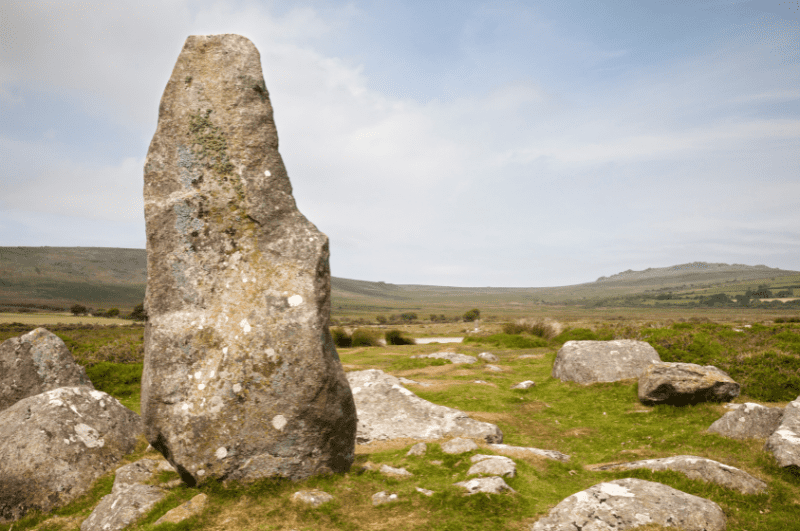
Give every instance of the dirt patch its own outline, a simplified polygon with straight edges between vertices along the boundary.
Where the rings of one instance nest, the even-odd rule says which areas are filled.
[[[590,428],[585,428],[574,428],[563,433],[564,436],[575,437],[584,437],[592,434],[597,430]]]

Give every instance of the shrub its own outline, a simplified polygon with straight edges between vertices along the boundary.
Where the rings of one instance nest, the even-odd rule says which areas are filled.
[[[548,342],[541,338],[527,338],[519,335],[499,334],[495,334],[487,337],[468,337],[464,339],[464,343],[479,343],[492,345],[500,348],[519,349],[536,348],[548,346]]]
[[[571,340],[579,341],[584,340],[599,340],[602,338],[597,334],[589,329],[581,328],[576,328],[574,329],[568,329],[563,332],[554,338],[555,341],[559,343],[564,343]]]
[[[386,332],[385,337],[387,345],[406,345],[415,344],[414,340],[403,336],[401,330],[390,330]]]
[[[352,346],[352,338],[344,329],[340,328],[334,328],[330,330],[334,343],[338,347],[343,348],[347,348]]]
[[[121,311],[117,308],[111,308],[106,312],[106,316],[109,317],[115,317],[119,316],[120,312]]]
[[[387,319],[385,315],[377,315],[376,318],[377,323],[380,324],[385,324],[387,321]]]
[[[376,331],[361,328],[354,330],[352,337],[352,347],[367,346],[379,346],[378,335]]]
[[[418,316],[417,313],[411,312],[405,312],[400,315],[401,319],[405,321],[412,321],[417,320]]]
[[[550,322],[540,319],[535,321],[531,321],[526,319],[519,319],[512,323],[507,323],[503,325],[503,332],[507,334],[516,334],[527,333],[539,337],[547,339],[552,339],[559,333],[560,324]]]
[[[76,316],[80,315],[84,315],[87,313],[87,309],[85,306],[78,304],[74,304],[70,309],[71,313]]]
[[[467,311],[463,316],[463,320],[467,322],[472,322],[480,318],[480,310],[478,309],[474,309]]]
[[[133,320],[140,321],[147,321],[147,314],[144,309],[143,303],[139,303],[141,304],[136,305],[130,315]]]

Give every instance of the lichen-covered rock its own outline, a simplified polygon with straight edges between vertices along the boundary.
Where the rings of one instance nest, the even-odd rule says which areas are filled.
[[[166,496],[165,490],[154,485],[146,484],[155,477],[158,472],[173,470],[165,459],[142,459],[117,469],[111,493],[103,497],[91,514],[81,525],[81,531],[120,531],[149,512],[152,507]]]
[[[511,389],[527,390],[528,389],[535,386],[535,382],[530,380],[526,380],[518,383],[512,386]]]
[[[441,450],[445,453],[453,455],[456,455],[469,452],[478,449],[478,445],[473,440],[460,437],[458,437],[441,444]]]
[[[784,408],[772,408],[748,402],[733,410],[726,413],[708,428],[709,432],[740,440],[752,438],[758,438],[765,439],[778,429],[784,414]]]
[[[489,352],[485,352],[478,354],[478,358],[484,361],[491,363],[499,361],[499,358],[495,355]]]
[[[649,343],[633,340],[615,340],[611,341],[567,341],[557,353],[552,372],[552,376],[563,381],[573,381],[583,385],[599,382],[610,382],[639,377],[650,364],[661,360],[657,352]]]
[[[372,502],[373,506],[376,506],[397,501],[399,500],[398,494],[394,493],[389,494],[385,490],[377,493],[372,496]]]
[[[690,363],[675,363],[657,362],[649,366],[639,378],[638,391],[639,400],[645,405],[666,404],[680,406],[710,401],[715,402],[730,401],[739,395],[740,385],[727,374],[714,366],[702,366]]]
[[[671,470],[683,473],[689,478],[718,484],[731,489],[737,490],[745,494],[758,494],[764,491],[767,487],[766,483],[739,469],[710,459],[694,456],[682,455],[665,458],[644,460],[626,463],[607,465],[593,468],[597,470],[629,470],[639,468],[647,468],[654,471],[665,470]]]
[[[471,457],[471,462],[474,463],[467,472],[468,475],[481,475],[507,477],[516,477],[516,465],[513,460],[507,457],[490,455],[479,454]]]
[[[432,440],[460,436],[483,439],[489,442],[502,442],[502,433],[496,425],[472,419],[462,412],[448,407],[437,405],[422,399],[401,385],[398,379],[379,370],[373,369],[346,373],[351,386],[358,414],[358,426],[357,439],[360,445],[375,440],[387,440],[405,438]]]
[[[208,496],[204,493],[196,495],[187,502],[170,510],[157,520],[153,525],[157,526],[163,523],[178,523],[202,513],[207,504]]]
[[[410,356],[413,359],[421,359],[425,358],[430,359],[442,359],[451,361],[454,364],[471,364],[477,362],[477,358],[474,356],[445,351],[446,352],[439,352],[430,354]]]
[[[565,498],[544,517],[531,526],[531,531],[598,530],[626,530],[653,524],[668,527],[675,527],[688,531],[725,531],[726,518],[720,507],[714,502],[676,490],[663,484],[630,478],[626,478],[598,484]]]
[[[414,475],[404,468],[397,468],[384,464],[379,467],[380,473],[391,476],[409,477]]]
[[[489,448],[501,454],[515,456],[522,456],[527,454],[531,454],[546,458],[563,462],[566,462],[570,460],[570,456],[554,450],[538,449],[539,448],[513,446],[502,444],[488,444]]]
[[[356,420],[353,399],[329,332],[330,280],[328,240],[296,207],[287,173],[278,150],[278,139],[257,49],[248,39],[237,35],[190,36],[185,43],[160,102],[158,126],[145,161],[144,191],[148,257],[148,280],[145,305],[149,318],[145,332],[145,357],[142,384],[142,414],[148,441],[169,460],[189,486],[210,478],[245,481],[277,476],[300,478],[319,473],[347,471],[353,461]]]
[[[421,442],[413,445],[409,450],[405,456],[421,456],[425,454],[427,450],[427,446],[425,442]]]
[[[296,492],[290,497],[293,502],[301,502],[316,508],[324,504],[334,500],[333,496],[323,491],[316,489],[312,490],[304,490]]]
[[[52,390],[23,399],[0,413],[0,516],[0,523],[18,519],[33,509],[48,512],[52,509],[65,505],[87,492],[98,477],[112,469],[127,454],[134,450],[138,437],[142,432],[142,424],[138,415],[120,404],[117,400],[103,392],[86,387],[66,387]]]
[[[24,398],[62,387],[80,386],[94,388],[83,367],[77,364],[63,341],[57,336],[44,328],[38,328],[19,337],[8,339],[0,344],[0,412]]]
[[[455,483],[454,485],[466,489],[469,496],[480,492],[492,494],[499,494],[505,491],[509,491],[515,493],[516,491],[512,488],[500,477],[492,477],[475,478],[470,480]]]
[[[764,448],[774,454],[779,466],[784,467],[800,467],[800,396],[786,406],[782,420],[776,431],[768,438]]]

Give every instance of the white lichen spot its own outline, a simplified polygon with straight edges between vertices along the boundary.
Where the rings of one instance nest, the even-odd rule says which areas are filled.
[[[361,387],[356,387],[352,389],[352,393],[355,394],[356,394],[361,391]]]
[[[228,315],[224,315],[225,320],[226,324],[229,320],[229,319]]]
[[[74,405],[70,405],[69,407],[74,413],[80,417],[83,417],[77,410]]]
[[[288,302],[291,307],[294,307],[298,306],[303,303],[303,299],[302,296],[298,295],[294,295],[288,298]]]
[[[188,379],[192,380],[191,379],[193,378],[192,374],[188,374]]]
[[[199,331],[200,330],[203,330],[203,326],[202,324],[198,326]]]
[[[784,428],[773,432],[783,439],[793,444],[800,445],[800,437],[798,437],[796,433],[789,429]]]
[[[277,361],[278,357],[274,349],[273,348],[269,348],[266,350],[266,354],[269,360],[273,362]]]
[[[249,333],[251,331],[251,327],[247,319],[245,318],[246,319],[242,319],[242,320],[239,324],[245,334]]]
[[[69,445],[70,442],[69,439],[64,439],[64,443],[68,445]]]
[[[280,431],[286,426],[287,422],[286,418],[282,415],[281,416],[280,414],[275,416],[272,420],[272,424],[275,429],[279,431]]]
[[[190,324],[190,326],[194,326],[196,323],[196,321],[192,321]]]
[[[627,488],[623,486],[611,483],[600,483],[600,490],[604,493],[610,496],[629,497],[635,497],[634,493],[633,493]]]
[[[197,475],[200,476],[204,476],[205,474],[205,470],[203,469],[201,469],[197,471]]]
[[[746,417],[742,417],[738,419],[738,422],[746,422]]]
[[[245,283],[249,282],[248,281],[247,277],[245,276],[242,277],[242,282]]]
[[[227,456],[228,452],[226,448],[225,447],[221,447],[216,450],[215,455],[218,459],[223,459]]]
[[[233,385],[232,388],[235,393],[239,393],[242,389],[242,386],[238,383],[237,383]]]
[[[393,387],[391,388],[396,389],[403,394],[407,396],[411,396],[413,393],[399,385],[395,384],[391,386]]]
[[[181,408],[184,411],[188,411],[190,408],[190,404],[186,403],[184,403]]]
[[[636,513],[634,516],[635,521],[637,526],[643,526],[649,523],[650,523],[654,521],[648,515],[640,513]]]
[[[271,176],[271,172],[268,170],[267,169],[264,173],[264,174],[266,177],[270,177]]]
[[[209,376],[209,378],[214,378],[215,374],[215,371],[213,370],[211,370]]]
[[[201,383],[201,384],[198,385],[198,389],[202,391],[203,390],[205,389],[206,385]]]
[[[99,437],[99,432],[86,424],[81,423],[76,425],[74,429],[77,436],[83,444],[89,448],[93,448],[104,447],[105,440]]]
[[[591,498],[588,493],[582,491],[573,495],[578,503],[585,503],[589,502]]]
[[[90,392],[90,396],[96,400],[102,400],[106,395],[106,394],[100,391],[95,390],[91,390]]]
[[[201,379],[202,375],[202,373],[201,371],[197,371],[196,373],[195,371],[194,377],[197,379]]]
[[[223,347],[222,351],[224,355],[227,355],[228,351],[228,347]]]

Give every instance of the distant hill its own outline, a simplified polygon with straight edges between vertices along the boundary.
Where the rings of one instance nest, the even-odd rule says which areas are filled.
[[[393,313],[400,311],[421,311],[435,313],[461,313],[470,307],[523,309],[535,305],[585,301],[667,290],[708,289],[736,283],[751,283],[795,275],[800,285],[800,272],[783,270],[760,265],[755,266],[695,262],[673,266],[635,271],[629,270],[591,282],[569,286],[516,288],[464,287],[405,285],[332,277],[332,312]],[[146,282],[146,250],[140,249],[77,247],[0,247],[0,307],[38,306],[67,308],[76,303],[96,308],[118,307],[128,311],[143,300]]]

